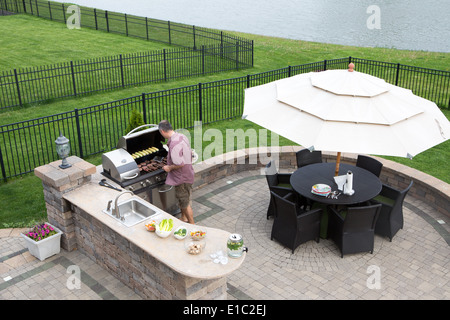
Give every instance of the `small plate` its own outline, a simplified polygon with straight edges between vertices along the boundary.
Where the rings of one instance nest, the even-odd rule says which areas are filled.
[[[327,196],[331,191],[331,187],[325,184],[316,184],[312,186],[312,188],[311,192],[314,194],[321,196]]]

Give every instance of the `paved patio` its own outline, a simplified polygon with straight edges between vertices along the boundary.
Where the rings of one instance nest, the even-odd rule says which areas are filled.
[[[321,239],[319,243],[311,241],[298,247],[294,254],[275,241],[269,240],[273,219],[266,220],[266,212],[269,201],[269,193],[265,178],[258,170],[236,174],[215,182],[194,192],[193,210],[197,224],[221,229],[242,234],[249,251],[242,267],[228,278],[228,300],[250,299],[265,300],[303,299],[309,300],[358,299],[434,299],[441,300],[450,298],[450,219],[432,210],[427,204],[407,196],[404,206],[405,228],[399,231],[392,241],[376,236],[374,254],[367,253],[347,255],[341,258],[337,247],[331,240]],[[19,235],[20,229],[0,229],[0,299],[60,299],[64,300],[79,299],[125,299],[142,299],[79,251],[68,252],[63,250],[60,254],[41,262],[30,256]],[[79,267],[81,284],[79,288],[73,288],[73,275],[66,270],[73,265]],[[379,270],[380,289],[370,288],[376,275],[373,270]]]

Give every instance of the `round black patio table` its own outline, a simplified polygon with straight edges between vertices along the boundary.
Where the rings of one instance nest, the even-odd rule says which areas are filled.
[[[338,199],[333,199],[322,196],[316,195],[311,192],[313,184],[326,184],[330,186],[333,191],[339,191],[334,180],[336,163],[318,163],[305,166],[298,169],[291,175],[290,184],[295,191],[306,198],[313,200],[316,204],[312,206],[317,208],[317,204],[324,209],[321,220],[320,233],[320,238],[327,238],[328,220],[328,214],[325,205],[351,205],[365,202],[375,197],[381,192],[382,184],[377,176],[365,169],[341,162],[338,175],[346,175],[349,170],[353,172],[353,190],[355,191],[353,195],[340,194]]]
[[[341,163],[339,170],[339,175],[346,175],[349,170],[353,172],[353,190],[355,191],[353,195],[346,195],[342,193],[337,199],[333,199],[322,196],[316,195],[311,192],[313,184],[325,184],[330,186],[333,191],[338,191],[337,185],[334,180],[336,163],[318,163],[305,166],[298,169],[291,175],[290,182],[293,189],[301,195],[316,202],[332,205],[350,205],[365,202],[375,197],[381,192],[382,184],[379,178],[367,170],[349,164]]]

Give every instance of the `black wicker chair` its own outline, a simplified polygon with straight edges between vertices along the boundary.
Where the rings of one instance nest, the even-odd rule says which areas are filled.
[[[266,166],[265,171],[266,179],[268,184],[269,190],[274,192],[279,195],[284,196],[290,193],[294,192],[290,184],[290,180],[291,174],[287,173],[281,173],[277,172],[275,165],[270,161]],[[273,197],[271,195],[269,206],[267,212],[267,220],[271,216],[275,216],[275,210]]]
[[[301,244],[311,240],[320,241],[320,224],[322,209],[316,209],[308,211],[302,210],[299,205],[295,202],[296,196],[292,193],[285,195],[287,196],[282,197],[271,191],[276,209],[276,214],[272,228],[271,236],[271,240],[275,239],[285,246],[291,249],[293,254],[297,247]]]
[[[377,219],[381,208],[381,204],[374,205],[359,207],[348,207],[345,213],[344,211],[339,212],[334,208],[330,206],[328,208],[329,221],[328,222],[328,237],[334,241],[340,250],[342,259],[345,253],[346,254],[356,253],[369,251],[373,254],[374,242],[374,232]]]
[[[357,161],[356,164],[357,167],[360,167],[369,171],[376,175],[378,177],[379,177],[383,166],[383,164],[379,161],[375,159],[368,156],[362,155],[358,155]]]
[[[399,229],[403,229],[404,222],[403,215],[403,203],[406,196],[413,184],[412,180],[407,188],[400,191],[387,185],[383,184],[382,190],[379,195],[370,201],[373,204],[381,204],[382,206],[379,218],[376,225],[375,232],[377,235],[390,237],[389,238],[392,243],[392,239]]]
[[[302,149],[296,153],[296,157],[297,165],[298,168],[308,165],[316,163],[321,163],[322,161],[322,152],[320,151],[312,151],[312,152],[308,149]]]

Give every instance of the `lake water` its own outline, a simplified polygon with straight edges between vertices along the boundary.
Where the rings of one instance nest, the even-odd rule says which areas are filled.
[[[70,0],[71,3],[113,11],[223,30],[228,30],[307,41],[371,47],[379,47],[444,52],[450,52],[450,0],[286,0],[127,0]]]

